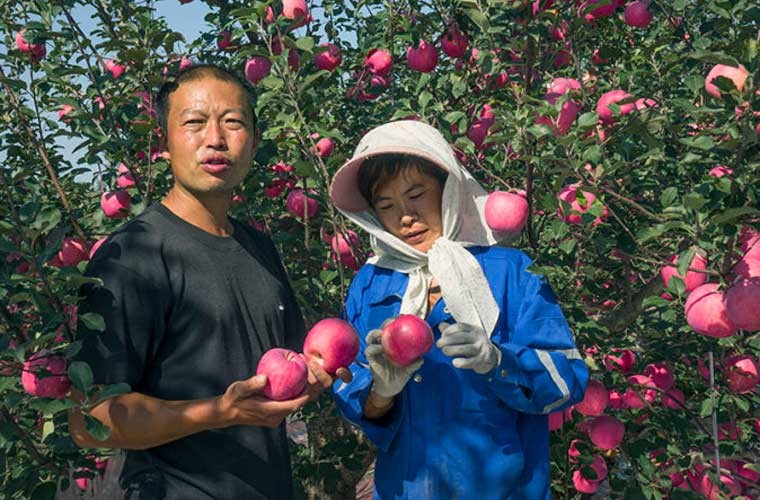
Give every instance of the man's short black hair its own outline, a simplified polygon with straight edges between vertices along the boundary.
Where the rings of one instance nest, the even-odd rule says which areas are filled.
[[[168,131],[169,100],[170,94],[177,90],[182,83],[200,80],[204,78],[213,78],[222,81],[233,83],[239,85],[243,90],[248,100],[252,121],[253,127],[256,128],[257,121],[255,109],[256,109],[256,100],[255,93],[249,82],[235,73],[223,67],[213,64],[200,64],[194,65],[180,73],[175,79],[167,81],[160,87],[156,99],[157,120],[160,127],[163,131]]]

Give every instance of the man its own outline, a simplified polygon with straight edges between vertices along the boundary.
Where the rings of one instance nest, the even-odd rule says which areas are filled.
[[[103,401],[88,412],[112,430],[107,441],[98,441],[88,433],[83,415],[77,411],[70,412],[70,433],[80,447],[122,448],[128,450],[121,482],[130,499],[289,499],[293,491],[284,419],[334,382],[316,361],[309,363],[309,383],[305,393],[289,401],[269,401],[261,395],[267,377],[253,376],[260,356],[274,346],[301,351],[304,335],[304,323],[281,262],[271,241],[264,235],[227,216],[233,190],[245,179],[256,148],[255,116],[246,84],[224,69],[204,64],[187,70],[158,93],[157,108],[166,146],[163,156],[171,165],[174,183],[168,195],[111,236],[89,263],[86,275],[102,278],[103,286],[85,288],[79,315],[94,311],[105,318],[105,332],[89,331],[80,323],[79,332],[84,345],[77,358],[91,364],[97,384],[129,383],[132,392]],[[351,379],[346,368],[338,376]]]

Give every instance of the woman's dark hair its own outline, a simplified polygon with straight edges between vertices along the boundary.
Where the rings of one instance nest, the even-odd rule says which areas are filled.
[[[383,154],[363,160],[359,169],[357,177],[359,192],[368,202],[373,207],[374,192],[386,182],[407,169],[412,169],[434,178],[444,185],[448,174],[445,170],[429,160],[419,157],[406,154]]]

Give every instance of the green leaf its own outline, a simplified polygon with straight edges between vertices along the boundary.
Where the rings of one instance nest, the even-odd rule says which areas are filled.
[[[738,67],[740,63],[735,58],[722,52],[714,52],[698,49],[691,53],[688,57],[704,62],[715,64],[723,64]]]
[[[704,86],[705,82],[705,78],[701,76],[693,75],[689,75],[683,79],[684,82],[689,89],[690,90],[695,93],[700,91]]]
[[[737,207],[735,208],[731,208],[723,211],[710,218],[710,222],[717,225],[731,223],[738,219],[748,216],[756,216],[760,215],[760,210],[750,207]]]
[[[87,413],[83,413],[86,421],[87,430],[95,439],[99,441],[103,441],[107,440],[110,436],[110,429],[106,425],[102,424],[99,420]]]
[[[702,401],[700,408],[700,417],[706,417],[712,414],[713,406],[712,399],[709,397]]]
[[[74,386],[82,393],[87,393],[93,385],[93,374],[88,364],[80,361],[76,361],[71,363],[68,369],[68,375]]]
[[[461,111],[452,111],[443,116],[443,120],[450,124],[450,123],[454,123],[459,121],[459,120],[465,116],[465,113]]]
[[[103,317],[99,314],[90,312],[78,316],[78,320],[88,329],[94,331],[105,331],[105,322]]]
[[[692,261],[696,253],[697,248],[693,246],[688,249],[680,254],[677,261],[677,271],[680,276],[686,276],[686,272]]]
[[[426,108],[428,103],[432,100],[433,96],[430,92],[426,91],[424,91],[419,95],[418,102],[422,110]]]
[[[668,207],[673,205],[678,195],[678,189],[675,187],[668,187],[663,191],[661,196],[660,201],[663,207]]]
[[[29,407],[39,411],[44,414],[53,415],[61,411],[63,411],[73,407],[76,405],[71,399],[64,399],[60,400],[56,399],[38,398],[31,401],[30,400]]]
[[[11,253],[16,251],[17,250],[14,244],[1,235],[0,237],[0,252],[5,253]]]
[[[527,132],[528,132],[535,137],[539,139],[546,136],[553,135],[553,133],[550,127],[546,125],[540,124],[541,125],[536,124],[531,126],[527,128]]]
[[[681,296],[685,293],[686,287],[684,282],[679,276],[673,275],[668,281],[667,290],[673,294],[677,296]]]
[[[596,164],[601,161],[601,149],[599,145],[594,145],[584,149],[583,156],[583,160],[591,163]]]
[[[489,22],[485,15],[481,11],[477,9],[466,9],[465,14],[483,31],[488,31],[489,27]]]
[[[748,412],[750,408],[750,402],[746,399],[739,396],[733,398],[733,401],[737,408],[743,412]]]
[[[18,377],[0,377],[0,394],[4,391],[17,385],[18,381],[19,381]]]
[[[697,193],[692,192],[684,196],[684,206],[689,209],[698,210],[704,206],[705,200],[703,196]]]
[[[585,128],[593,126],[598,122],[598,116],[596,112],[588,112],[580,115],[578,119],[578,127]]]
[[[98,392],[98,396],[97,403],[110,398],[131,392],[131,388],[129,384],[123,383],[118,383],[107,386]]]
[[[52,419],[45,419],[44,424],[43,422],[42,437],[42,438],[43,443],[47,436],[51,435],[55,430],[55,425]]]
[[[314,47],[315,43],[312,37],[307,36],[298,39],[295,44],[298,49],[306,52],[311,53]]]
[[[576,241],[574,238],[570,238],[565,240],[560,243],[559,247],[561,251],[562,251],[566,254],[571,254],[576,245]]]
[[[331,74],[326,70],[320,70],[305,77],[301,83],[302,88],[309,88],[315,81],[323,76]]]
[[[711,150],[715,147],[715,143],[710,137],[702,135],[697,137],[692,138],[680,139],[680,142],[688,146],[705,151]]]

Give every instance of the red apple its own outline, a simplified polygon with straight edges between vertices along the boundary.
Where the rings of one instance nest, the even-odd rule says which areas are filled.
[[[577,192],[579,185],[578,183],[563,187],[558,194],[558,199],[571,205],[571,212],[565,216],[562,203],[559,204],[558,211],[559,216],[569,224],[582,224],[582,214],[588,210],[596,199],[596,195],[586,191],[582,191],[584,199],[583,203],[578,199]],[[607,217],[608,211],[605,207],[601,216],[594,220],[593,225],[598,225]]]
[[[616,104],[621,101],[629,98],[632,96],[625,91],[618,89],[606,92],[599,98],[596,109],[599,119],[604,123],[609,125],[613,123],[616,117],[616,116],[609,107],[610,104]],[[627,114],[636,109],[635,103],[632,102],[620,105],[620,116]]]
[[[66,359],[52,354],[48,351],[42,350],[30,357],[24,364],[21,379],[22,385],[25,391],[32,396],[49,398],[62,399],[66,396],[70,386],[70,382],[67,376],[67,364]]]
[[[615,417],[602,415],[595,418],[591,423],[589,429],[589,436],[592,442],[598,447],[603,450],[609,450],[618,446],[622,440],[625,432],[625,427],[623,423]]]
[[[284,18],[291,19],[301,19],[307,16],[308,12],[308,8],[305,0],[283,0],[282,5],[283,5],[282,14]]]
[[[273,400],[286,400],[294,398],[304,391],[308,378],[308,370],[306,362],[302,356],[290,350],[282,348],[272,348],[264,353],[258,364],[256,375],[266,375],[267,379],[263,392],[266,397]]]
[[[113,218],[122,218],[128,215],[131,202],[130,195],[125,191],[117,190],[115,191],[103,193],[101,197],[101,207],[106,217]]]
[[[316,144],[316,152],[321,158],[325,158],[330,156],[333,154],[335,146],[333,139],[326,137],[318,140]]]
[[[111,75],[113,79],[117,79],[126,71],[126,67],[117,63],[117,62],[112,59],[107,59],[104,63],[106,69]]]
[[[603,457],[599,455],[595,455],[590,466],[596,477],[595,479],[587,478],[583,475],[581,470],[574,471],[573,476],[573,484],[578,492],[590,494],[596,492],[600,483],[607,477],[608,471],[606,463]]]
[[[645,408],[647,403],[652,404],[656,398],[657,392],[653,389],[646,389],[642,387],[632,387],[627,389],[622,396],[622,400],[624,407],[631,408]],[[656,387],[656,385],[649,376],[641,375],[632,375],[626,380],[629,384],[637,386]],[[643,400],[640,394],[644,395]]]
[[[575,405],[575,409],[580,413],[586,416],[598,416],[603,413],[607,405],[609,397],[608,391],[602,382],[595,380],[589,380],[587,384],[583,400],[579,403]]]
[[[435,46],[430,44],[423,40],[419,40],[418,46],[416,49],[411,46],[407,49],[407,60],[410,68],[415,71],[426,73],[430,72],[436,67],[438,60],[438,54]]]
[[[705,469],[702,474],[698,484],[698,490],[703,496],[709,500],[718,500],[726,498],[732,498],[742,493],[741,485],[732,477],[726,474],[720,474],[720,481],[722,486],[715,485]],[[722,492],[726,490],[728,490],[727,495]]]
[[[468,38],[461,32],[456,24],[452,24],[441,39],[441,47],[444,53],[450,57],[455,58],[463,57],[466,53],[468,46]]]
[[[483,149],[485,139],[489,133],[490,122],[479,119],[470,125],[468,129],[466,134],[468,138],[472,141],[477,149]]]
[[[77,238],[65,238],[63,242],[62,246],[57,255],[58,255],[59,260],[63,266],[76,266],[80,262],[88,259],[88,254],[86,246],[82,241]]]
[[[760,381],[760,366],[755,358],[749,355],[737,355],[727,358],[724,364],[728,385],[731,391],[736,393],[743,394],[753,392]]]
[[[671,277],[675,276],[681,279],[684,283],[686,287],[685,291],[690,292],[707,281],[707,274],[696,271],[687,271],[685,278],[678,274],[676,266],[666,266],[661,271],[661,277],[666,287],[667,287]],[[707,261],[697,252],[689,265],[690,268],[702,270],[707,270]],[[669,259],[673,264],[677,264],[678,255],[674,255]]]
[[[635,364],[635,353],[629,349],[622,350],[613,347],[612,352],[621,352],[620,356],[610,354],[604,355],[603,362],[608,371],[618,370],[625,374],[631,371]]]
[[[666,393],[662,395],[662,404],[667,408],[675,410],[682,410],[684,406],[682,406],[685,401],[685,396],[683,392],[679,389],[672,386]]]
[[[100,247],[107,239],[107,237],[102,237],[95,242],[89,252],[88,259],[92,259],[95,254]]]
[[[501,232],[518,233],[522,230],[528,219],[528,204],[526,198],[517,194],[500,191],[490,193],[486,201],[485,208],[485,216],[486,222],[491,229]]]
[[[732,269],[732,273],[739,277],[744,279],[753,278],[760,278],[760,256],[756,257],[746,257],[746,256],[738,261]]]
[[[717,338],[729,337],[736,333],[737,328],[728,316],[725,305],[723,292],[719,291],[719,285],[715,283],[708,283],[698,287],[689,294],[685,304],[686,322],[698,333]]]
[[[316,67],[321,70],[331,71],[341,64],[342,58],[340,50],[336,45],[329,43],[320,44],[320,47],[327,47],[327,50],[317,53],[314,57],[314,62]]]
[[[649,25],[653,18],[653,14],[648,10],[649,6],[649,0],[636,0],[626,6],[624,13],[624,21],[627,25],[637,27],[645,27]]]
[[[738,280],[729,287],[725,295],[725,306],[727,315],[730,320],[737,328],[749,331],[756,331],[760,330],[760,277],[748,278]]]
[[[709,171],[708,174],[713,177],[720,178],[724,176],[733,174],[733,170],[724,165],[717,165]]]
[[[382,344],[385,355],[391,362],[401,367],[407,366],[427,352],[432,347],[434,340],[432,329],[425,321],[411,314],[405,314],[400,316],[383,328],[382,333]]]
[[[290,213],[302,219],[308,216],[308,218],[313,218],[316,214],[318,210],[318,204],[317,200],[305,194],[303,189],[298,188],[290,191],[286,199],[286,207]]]
[[[125,189],[131,187],[135,186],[137,180],[126,165],[124,163],[120,163],[117,170],[118,176],[116,182],[118,187]]]
[[[713,81],[716,77],[724,77],[730,79],[740,93],[743,89],[749,73],[743,65],[739,65],[739,67],[734,67],[721,64],[717,64],[711,69],[706,78],[705,85],[705,89],[707,93],[716,98],[721,98],[721,91]]]
[[[348,322],[335,318],[327,318],[319,321],[310,329],[304,342],[303,351],[307,358],[314,357],[320,361],[324,370],[333,375],[339,367],[346,367],[352,363],[358,353],[360,346],[359,336],[355,329]]]
[[[672,370],[666,363],[650,363],[645,368],[643,374],[651,379],[658,388],[666,392],[674,384],[675,380]]]
[[[247,61],[245,67],[245,75],[248,80],[255,85],[257,84],[271,72],[271,62],[267,57],[261,56],[254,56]]]
[[[388,51],[381,49],[372,49],[365,58],[365,64],[372,75],[385,76],[392,70],[392,57]]]

